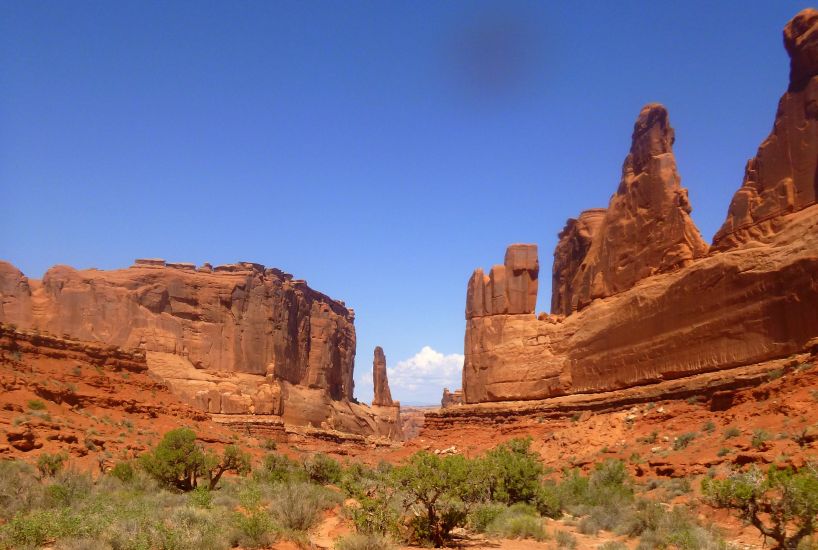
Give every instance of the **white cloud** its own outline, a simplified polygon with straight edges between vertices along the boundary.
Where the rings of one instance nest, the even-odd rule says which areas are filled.
[[[394,398],[409,403],[434,403],[439,402],[444,386],[453,390],[460,388],[464,355],[454,353],[445,355],[428,346],[424,346],[420,351],[410,358],[399,361],[393,366],[387,368],[389,383]]]

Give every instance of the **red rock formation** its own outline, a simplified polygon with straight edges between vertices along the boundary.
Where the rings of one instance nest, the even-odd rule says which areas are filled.
[[[721,250],[727,250],[751,241],[764,241],[781,229],[781,216],[804,209],[816,203],[818,195],[818,70],[818,11],[806,8],[790,21],[784,29],[784,43],[791,60],[789,88],[780,100],[772,132],[759,148],[756,157],[748,161],[742,186],[733,197],[725,222],[714,237],[714,248]]]
[[[593,209],[582,212],[577,219],[570,218],[559,236],[559,241],[554,253],[554,260],[552,272],[552,289],[551,312],[571,312],[577,310],[577,301],[573,295],[574,281],[578,276],[583,262],[590,248],[592,240],[597,236],[605,214],[605,209]]]
[[[581,214],[579,223],[569,221],[560,236],[560,242],[555,252],[554,273],[555,293],[552,297],[552,313],[567,315],[589,304],[593,299],[606,297],[631,288],[635,283],[654,274],[674,270],[707,253],[708,247],[689,216],[691,210],[685,189],[681,187],[672,148],[675,138],[666,109],[658,104],[649,104],[642,109],[634,127],[630,152],[624,162],[621,182],[606,211],[592,210]]]
[[[382,348],[378,345],[374,351],[373,368],[374,398],[372,404],[378,406],[394,406],[389,386],[386,365],[386,358]]]
[[[448,388],[444,388],[441,403],[441,408],[447,408],[455,406],[463,405],[463,393],[462,389],[451,392]]]
[[[784,39],[792,59],[790,88],[781,103],[772,135],[764,143],[730,209],[730,215],[710,254],[690,220],[686,191],[680,187],[672,152],[673,134],[664,108],[651,104],[640,113],[620,185],[607,210],[587,212],[564,228],[554,256],[552,308],[555,315],[512,314],[509,310],[488,308],[487,296],[498,292],[479,293],[496,282],[476,271],[469,282],[463,382],[466,403],[541,399],[566,394],[604,392],[767,362],[795,354],[813,345],[818,334],[818,206],[815,201],[818,142],[814,109],[818,90],[818,12],[806,9],[788,24]]]
[[[532,313],[536,306],[537,289],[539,268],[537,252],[537,246],[533,244],[513,244],[508,247],[503,265],[492,266],[489,276],[485,276],[481,268],[476,269],[469,281],[466,304],[466,319],[488,315]]]
[[[139,259],[132,268],[111,271],[89,270],[79,271],[62,265],[49,269],[41,281],[30,280],[8,263],[0,262],[0,321],[26,328],[133,349],[146,349],[151,370],[165,379],[175,392],[200,409],[212,413],[281,415],[287,423],[344,428],[362,433],[381,433],[378,423],[367,408],[349,403],[353,396],[353,366],[356,342],[353,311],[281,271],[249,262],[197,269],[190,264],[166,264],[162,259]]]

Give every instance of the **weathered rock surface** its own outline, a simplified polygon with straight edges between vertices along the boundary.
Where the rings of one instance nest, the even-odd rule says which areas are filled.
[[[776,360],[810,348],[818,335],[818,207],[815,203],[818,138],[816,122],[818,98],[818,12],[806,9],[788,24],[784,38],[793,61],[790,88],[781,103],[772,135],[764,143],[730,209],[728,220],[710,252],[689,217],[690,208],[685,190],[680,187],[672,152],[674,136],[664,107],[653,104],[641,110],[620,185],[606,210],[588,211],[565,226],[555,252],[551,316],[486,306],[488,297],[499,293],[479,290],[495,287],[496,277],[485,278],[479,269],[468,282],[463,386],[465,403],[542,399],[567,394],[613,391]]]
[[[374,350],[373,368],[374,398],[372,404],[378,406],[395,406],[391,394],[389,386],[386,364],[386,358],[383,350],[379,345]]]
[[[441,402],[441,407],[446,408],[456,406],[463,405],[463,393],[462,389],[455,390],[454,392],[450,391],[449,388],[444,388],[442,397]]]
[[[536,306],[539,266],[536,244],[514,244],[508,247],[503,265],[496,265],[492,267],[488,276],[484,275],[483,270],[478,268],[473,274],[469,282],[467,295],[466,314],[467,319],[489,315],[529,313],[533,312]]]
[[[641,110],[634,127],[630,152],[624,162],[621,181],[606,210],[585,211],[578,220],[570,220],[561,234],[555,254],[553,273],[554,287],[557,291],[552,298],[552,313],[567,315],[586,306],[594,299],[607,297],[628,289],[641,280],[652,275],[677,269],[706,254],[708,247],[689,215],[691,210],[686,189],[681,187],[672,148],[675,138],[666,109],[660,104],[649,104]]]
[[[780,99],[772,132],[759,148],[756,156],[748,161],[742,185],[732,199],[725,222],[714,237],[714,248],[721,250],[728,250],[752,241],[765,241],[782,229],[781,216],[801,210],[815,204],[818,196],[818,52],[818,11],[806,8],[790,21],[784,29],[784,43],[791,60],[790,80],[788,90]]]
[[[353,397],[353,367],[356,342],[353,311],[279,270],[248,262],[196,269],[192,264],[168,263],[161,259],[138,259],[131,268],[111,271],[89,270],[79,271],[63,265],[48,269],[42,281],[30,280],[9,263],[0,262],[0,321],[53,334],[67,334],[76,339],[147,351],[149,368],[166,379],[175,392],[203,411],[226,414],[272,414],[296,423],[337,426],[369,433],[379,433],[374,410],[353,409],[349,404]]]
[[[600,227],[605,216],[605,209],[593,209],[582,212],[577,219],[569,219],[559,236],[559,241],[554,253],[554,261],[552,271],[552,291],[551,312],[570,312],[577,310],[577,301],[573,295],[574,281],[580,273],[580,269],[590,249],[592,240],[598,235]]]

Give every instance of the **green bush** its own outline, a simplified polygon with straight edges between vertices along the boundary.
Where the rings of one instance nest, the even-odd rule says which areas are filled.
[[[540,456],[530,450],[531,438],[524,439],[513,439],[498,446],[488,452],[485,457],[485,474],[489,480],[489,498],[494,501],[512,504],[518,502],[533,502],[538,495],[540,477],[544,474]]]
[[[688,447],[691,442],[697,437],[697,434],[693,432],[688,432],[683,434],[682,434],[675,439],[673,445],[673,449],[677,451]]]
[[[260,482],[273,483],[277,483],[287,481],[306,480],[306,474],[298,463],[281,454],[272,453],[268,453],[263,459],[261,467],[257,469],[253,472],[253,477]]]
[[[760,449],[766,442],[772,438],[771,434],[761,429],[758,429],[754,431],[751,441],[751,445],[755,448]]]
[[[739,428],[735,427],[730,427],[725,430],[724,434],[724,438],[725,440],[740,436],[741,435],[741,431]]]
[[[546,481],[539,486],[534,501],[534,503],[540,515],[547,517],[556,519],[562,516],[562,504],[559,487],[554,483],[550,481]]]
[[[110,473],[114,478],[118,479],[124,483],[129,483],[133,481],[135,476],[135,470],[133,466],[130,462],[117,462],[111,470]]]
[[[340,465],[337,461],[322,453],[317,453],[304,461],[304,468],[309,479],[314,482],[320,484],[337,484],[341,479],[342,470]]]
[[[535,508],[529,505],[522,504],[517,504],[503,510],[486,526],[485,531],[495,536],[519,539],[530,538],[541,541],[547,538],[546,532],[544,528],[542,520],[538,515]]]
[[[40,411],[46,409],[46,404],[42,400],[38,399],[32,399],[27,402],[28,409],[34,411]]]
[[[41,476],[46,477],[52,477],[62,470],[68,457],[65,453],[55,453],[57,454],[42,453],[39,457],[37,463],[37,468]]]
[[[608,541],[598,547],[598,550],[628,550],[628,546],[623,543],[618,541]]]
[[[765,474],[755,467],[744,473],[735,473],[728,478],[721,480],[705,478],[702,482],[702,489],[704,494],[714,506],[735,510],[741,518],[750,523],[764,535],[776,541],[780,547],[785,549],[796,548],[800,542],[815,531],[818,512],[818,470],[814,467],[805,468],[797,472],[790,469],[778,469],[772,466]]]
[[[322,487],[307,483],[299,482],[281,484],[271,506],[272,516],[282,527],[296,531],[307,531],[317,523],[323,511],[337,504],[340,499],[338,495]]]
[[[43,487],[39,482],[32,467],[20,461],[0,460],[0,519],[8,520],[18,513],[27,512],[41,503],[43,499]]]
[[[274,521],[267,512],[260,510],[255,510],[247,514],[237,513],[234,516],[233,525],[235,529],[231,542],[236,545],[246,548],[264,548],[274,543],[278,539],[279,529]]]
[[[558,549],[575,550],[577,547],[577,540],[575,536],[565,531],[556,531],[554,538]]]
[[[467,519],[467,523],[472,530],[483,533],[494,520],[507,511],[507,506],[499,503],[488,502],[482,503],[474,507],[470,512]]]

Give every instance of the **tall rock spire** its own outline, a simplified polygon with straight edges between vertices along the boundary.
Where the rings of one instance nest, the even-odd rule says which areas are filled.
[[[713,238],[714,249],[725,250],[739,246],[748,241],[764,240],[780,230],[779,217],[801,210],[816,203],[818,190],[818,10],[807,8],[795,16],[785,27],[783,34],[785,47],[790,57],[790,79],[788,89],[780,99],[772,132],[760,146],[755,157],[748,161],[742,185],[732,199],[725,222]]]
[[[681,186],[672,149],[675,137],[666,108],[659,104],[647,104],[641,111],[634,126],[630,151],[624,162],[620,183],[606,210],[587,211],[577,220],[569,221],[562,233],[556,250],[553,276],[555,283],[552,289],[552,313],[567,315],[589,304],[593,299],[606,297],[628,289],[641,280],[654,274],[674,270],[707,253],[708,247],[689,215],[691,210],[686,189]]]
[[[389,386],[386,365],[386,358],[383,350],[379,345],[374,349],[373,370],[374,394],[373,405],[380,406],[394,406],[395,404],[392,398]]]

